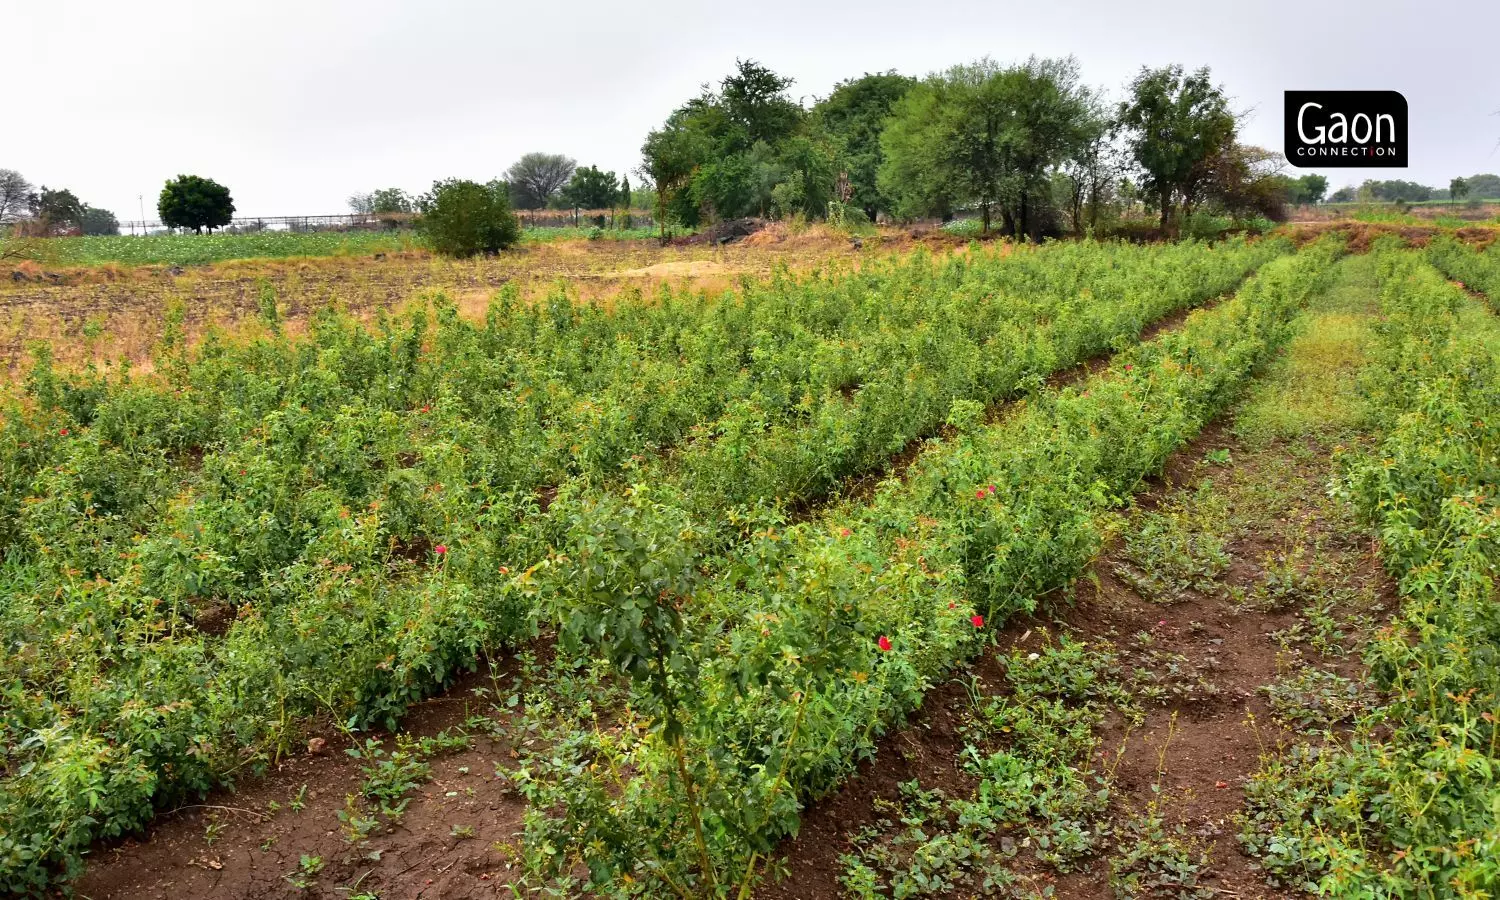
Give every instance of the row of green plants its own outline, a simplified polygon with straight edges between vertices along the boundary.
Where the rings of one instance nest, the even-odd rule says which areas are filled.
[[[1376,632],[1364,653],[1382,702],[1361,713],[1348,739],[1301,745],[1267,759],[1249,788],[1242,840],[1282,882],[1327,896],[1373,898],[1490,897],[1500,885],[1500,612],[1496,594],[1500,552],[1500,321],[1415,253],[1385,246],[1379,253],[1381,319],[1372,364],[1364,376],[1364,389],[1380,443],[1369,452],[1349,455],[1335,487],[1378,532],[1385,566],[1397,578],[1402,607],[1393,622]],[[1431,251],[1441,264],[1469,251],[1449,246]]]
[[[1440,271],[1466,289],[1483,293],[1496,308],[1500,310],[1500,253],[1491,248],[1477,249],[1459,241],[1450,235],[1443,234],[1434,238],[1427,248],[1427,257]]]
[[[620,894],[749,895],[781,837],[795,833],[804,803],[840,785],[873,751],[880,736],[917,706],[931,685],[985,642],[997,624],[1075,578],[1100,547],[1103,514],[1119,505],[1185,441],[1232,401],[1249,377],[1287,338],[1293,313],[1325,282],[1341,244],[1331,238],[1267,265],[1229,301],[1189,317],[1181,328],[1117,354],[1108,370],[1074,387],[1035,391],[997,422],[988,423],[971,403],[952,404],[953,439],[930,446],[904,478],[886,481],[870,500],[839,503],[807,521],[742,520],[742,540],[718,551],[669,487],[644,484],[578,508],[568,548],[522,579],[559,624],[564,648],[609,660],[632,686],[631,702],[597,727],[556,735],[545,751],[524,760],[516,779],[530,802],[524,851],[531,877],[558,890]]]
[[[554,548],[581,553],[609,527],[583,528],[594,511],[636,496],[619,486],[649,482],[716,547],[783,518],[791,500],[812,500],[941,424],[970,422],[988,402],[1135,335],[1153,318],[1216,296],[1287,245],[1273,242],[1149,248],[1092,244],[936,259],[921,254],[848,272],[750,282],[721,297],[663,293],[598,308],[559,293],[535,305],[502,291],[480,325],[461,320],[449,302],[365,329],[331,311],[317,316],[305,341],[283,335],[273,294],[262,298],[263,335],[246,343],[215,337],[189,351],[180,308],[168,316],[153,375],[55,372],[41,351],[21,401],[7,405],[0,434],[0,634],[7,651],[0,668],[0,869],[6,887],[34,889],[76,871],[89,844],[140,826],[154,811],[256,771],[291,746],[307,715],[330,714],[351,727],[392,725],[409,704],[440,688],[489,650],[533,635],[542,619],[526,574]]]

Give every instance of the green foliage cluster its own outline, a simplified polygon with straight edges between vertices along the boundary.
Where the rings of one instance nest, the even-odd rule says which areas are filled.
[[[722,297],[662,293],[597,308],[560,294],[524,305],[513,288],[498,294],[481,325],[464,322],[446,299],[367,329],[331,310],[316,315],[306,340],[292,341],[268,315],[263,339],[185,350],[181,307],[171,313],[152,377],[93,370],[62,376],[42,351],[26,382],[27,397],[0,416],[0,750],[0,884],[31,890],[75,869],[91,841],[133,830],[153,812],[257,770],[295,744],[298,723],[320,712],[359,728],[383,725],[495,649],[555,621],[567,641],[636,675],[639,709],[660,725],[643,745],[691,751],[643,758],[639,788],[676,818],[686,807],[656,790],[661,758],[722,807],[728,784],[746,792],[740,822],[760,849],[786,826],[805,787],[835,781],[891,714],[915,703],[926,680],[972,641],[944,600],[962,570],[935,568],[959,556],[1018,575],[1077,539],[1035,537],[1036,558],[983,560],[995,537],[1042,515],[1057,497],[1034,495],[1014,522],[995,520],[978,543],[924,553],[928,540],[965,520],[910,520],[913,509],[952,507],[947,475],[923,477],[916,508],[891,493],[849,540],[819,524],[782,528],[787,516],[949,422],[977,429],[983,404],[1036,387],[1047,373],[1131,341],[1145,323],[1224,293],[1286,244],[1058,245],[1004,255],[980,251],[940,262],[922,253],[849,272],[753,281]],[[847,695],[850,672],[871,672],[871,629],[925,621],[878,670],[879,691]],[[1097,456],[1081,457],[1100,479],[1122,479],[1170,446],[1165,431],[1158,440],[1126,440],[1140,455],[1105,473]],[[787,755],[776,750],[791,733],[830,739],[825,751]],[[962,607],[1002,613],[1021,598],[977,592]],[[726,824],[705,817],[703,846],[722,858]],[[1067,404],[1112,429],[1124,428],[1086,395]],[[805,697],[768,717],[753,712],[762,697]],[[642,811],[606,790],[608,821]],[[851,733],[845,700],[870,713]],[[1035,454],[1046,439],[1037,432],[1017,444]],[[706,734],[734,737],[704,752]],[[1026,481],[1019,461],[1006,490]]]
[[[1429,261],[1448,277],[1467,290],[1481,292],[1496,311],[1500,311],[1500,254],[1493,247],[1483,250],[1477,250],[1456,240],[1450,235],[1439,235],[1428,245],[1427,254]]]
[[[951,69],[915,85],[897,104],[880,140],[886,158],[880,170],[880,189],[894,199],[894,210],[905,215],[947,214],[964,207],[979,210],[982,231],[989,231],[993,210],[999,210],[1009,234],[1032,235],[1037,214],[1050,203],[1050,173],[1066,160],[1078,154],[1101,129],[1102,113],[1094,93],[1080,84],[1075,60],[1033,60],[1004,68],[987,59]]]
[[[170,228],[191,228],[196,233],[201,233],[206,227],[210,232],[231,222],[235,209],[229,190],[215,181],[195,175],[180,175],[165,184],[159,196],[157,208],[162,223]]]
[[[738,71],[674,111],[643,143],[643,171],[656,184],[659,220],[691,227],[746,215],[821,218],[830,210],[859,209],[872,222],[882,213],[902,218],[975,215],[984,234],[998,218],[1005,233],[1034,239],[1062,233],[1068,225],[1079,234],[1154,204],[1164,232],[1199,208],[1241,217],[1252,213],[1279,220],[1289,197],[1318,198],[1327,187],[1316,175],[1296,180],[1280,174],[1279,156],[1237,143],[1238,123],[1223,89],[1212,83],[1207,69],[1186,73],[1179,65],[1143,70],[1128,88],[1128,99],[1112,110],[1099,91],[1081,83],[1076,59],[1031,59],[1005,67],[985,58],[916,80],[890,71],[841,82],[808,110],[789,97],[790,80],[752,61],[740,61]]]
[[[1100,547],[1100,516],[1120,503],[1177,448],[1234,398],[1248,377],[1288,336],[1291,315],[1323,284],[1340,244],[1327,239],[1297,256],[1271,262],[1232,299],[1189,319],[1181,330],[1123,352],[1109,370],[1074,388],[1034,393],[1015,414],[992,426],[963,410],[958,436],[924,453],[904,478],[880,485],[872,499],[838,504],[817,518],[788,526],[764,517],[745,520],[743,540],[702,564],[706,579],[683,609],[681,630],[657,656],[691,655],[691,677],[653,695],[647,709],[677,703],[672,738],[637,721],[629,728],[588,734],[527,761],[522,786],[528,798],[528,865],[571,889],[622,891],[643,882],[707,893],[754,880],[757,861],[797,825],[801,801],[835,786],[869,755],[879,734],[917,704],[928,687],[982,640],[985,628],[1072,580]],[[684,532],[660,494],[653,493],[635,543],[661,544]],[[538,593],[574,609],[579,575],[565,560],[554,560]],[[653,586],[650,573],[629,577],[630,544],[617,540],[616,565],[591,555],[588,566],[612,572],[617,583]],[[619,511],[611,507],[599,520],[616,521]]]
[[[124,236],[53,239],[47,245],[56,264],[81,266],[115,263],[130,265],[201,265],[237,259],[359,255],[417,249],[424,245],[408,234],[394,234],[372,231],[333,232],[268,231],[241,234]]]
[[[771,214],[821,216],[832,193],[836,175],[832,147],[812,131],[805,110],[787,94],[792,81],[751,60],[741,60],[735,73],[723,79],[717,91],[707,89],[671,114],[662,127],[649,133],[642,147],[643,168],[656,186],[659,218],[664,229],[668,218],[687,228],[722,219]]]
[[[567,185],[561,191],[561,195],[567,205],[575,209],[600,210],[610,209],[620,204],[622,199],[620,183],[613,171],[605,172],[594,166],[584,166],[576,169]]]
[[[1303,747],[1267,760],[1249,789],[1242,839],[1272,873],[1290,884],[1326,895],[1363,897],[1484,896],[1500,884],[1500,832],[1494,811],[1500,806],[1500,630],[1495,593],[1500,564],[1497,497],[1500,491],[1500,323],[1474,300],[1448,283],[1418,253],[1386,248],[1379,257],[1381,320],[1364,386],[1381,440],[1370,452],[1347,455],[1337,489],[1379,532],[1385,565],[1397,577],[1402,606],[1395,622],[1377,632],[1365,653],[1374,684],[1387,701],[1360,714],[1349,742]]]
[[[483,253],[493,254],[518,242],[521,233],[519,221],[510,208],[510,188],[505,182],[492,181],[487,184],[457,179],[434,182],[430,191],[418,199],[418,207],[422,214],[417,226],[433,251],[449,256],[468,257]]]

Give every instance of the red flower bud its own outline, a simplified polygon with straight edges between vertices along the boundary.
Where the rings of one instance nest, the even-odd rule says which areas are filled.
[[[888,652],[892,649],[892,645],[888,637],[882,634],[878,639],[877,644],[880,650],[884,652]]]
[[[448,552],[448,548],[443,544],[439,544],[434,548],[434,552],[440,555],[444,555]]]
[[[970,620],[972,624],[975,628],[982,628],[984,624],[984,618],[980,615],[977,614],[972,616]]]

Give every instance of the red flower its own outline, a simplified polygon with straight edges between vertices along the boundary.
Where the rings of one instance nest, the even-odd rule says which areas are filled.
[[[1127,364],[1124,366],[1124,370],[1128,372],[1133,370],[1133,365],[1131,364]]]
[[[989,494],[993,496],[997,492],[997,488],[994,484],[990,484],[987,489]]]
[[[70,433],[68,428],[63,428],[58,432],[62,436],[66,436]]]
[[[984,488],[980,488],[975,492],[976,499],[983,499],[987,496],[987,492]]]
[[[843,528],[841,531],[841,537],[847,538],[852,534],[851,530],[848,528]]]
[[[419,412],[426,413],[430,412],[430,405],[423,405]]]
[[[956,608],[956,603],[950,601],[949,605],[948,603],[948,607],[950,610]]]
[[[439,544],[434,548],[434,552],[440,555],[444,555],[448,552],[448,548],[443,544]]]
[[[892,645],[888,637],[882,634],[878,639],[877,644],[880,650],[884,652],[888,652],[892,649]]]
[[[977,614],[972,616],[970,620],[972,625],[976,628],[982,628],[984,624],[984,618],[980,615]]]

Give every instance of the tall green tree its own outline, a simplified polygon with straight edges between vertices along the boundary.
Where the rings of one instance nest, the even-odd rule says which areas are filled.
[[[1145,173],[1145,187],[1159,202],[1162,230],[1168,229],[1178,202],[1189,215],[1209,176],[1212,161],[1234,142],[1238,126],[1223,90],[1212,83],[1207,67],[1187,74],[1179,64],[1156,69],[1144,68],[1129,87],[1130,97],[1120,105],[1119,119],[1129,134],[1128,142],[1138,167]]]
[[[383,188],[371,192],[352,195],[347,202],[353,212],[363,214],[396,214],[411,213],[415,211],[415,201],[401,188]]]
[[[988,59],[956,67],[922,81],[897,102],[880,141],[885,158],[879,181],[881,190],[893,199],[899,212],[914,215],[944,215],[959,207],[977,208],[984,231],[989,232],[995,211],[999,212],[1009,234],[1031,234],[1034,210],[1050,195],[1050,173],[1087,143],[1090,135],[1092,92],[1080,84],[1074,59],[1034,59],[1004,68]]]
[[[851,193],[850,201],[861,208],[873,222],[880,211],[891,211],[890,201],[879,191],[878,174],[884,158],[880,142],[880,136],[895,104],[917,83],[916,79],[889,71],[839,82],[830,95],[814,104],[812,115],[818,126],[829,138],[838,154],[838,164],[848,176]]]
[[[584,166],[576,169],[569,183],[561,192],[567,203],[574,209],[600,210],[611,208],[619,196],[619,184],[614,172],[605,172],[593,166]]]
[[[1328,187],[1327,177],[1317,174],[1307,174],[1287,181],[1286,185],[1288,202],[1296,205],[1315,204],[1322,202],[1327,193]]]
[[[170,227],[192,228],[197,233],[201,233],[205,227],[210,231],[228,225],[232,219],[235,207],[228,189],[213,180],[194,175],[181,175],[166,183],[159,197],[158,210],[162,223]]]
[[[651,131],[642,146],[642,171],[656,184],[658,216],[664,230],[669,219],[692,228],[703,222],[764,213],[779,208],[773,196],[779,196],[788,212],[825,211],[832,180],[825,172],[826,147],[810,151],[803,138],[817,146],[826,143],[809,131],[805,112],[787,93],[792,81],[751,60],[739,60],[736,71],[723,79],[716,90],[706,86],[700,94],[673,111],[661,128]],[[796,180],[797,186],[782,188],[787,182]]]
[[[727,135],[740,145],[728,149],[743,151],[761,140],[773,145],[799,131],[804,113],[800,105],[786,94],[795,80],[780,75],[752,60],[737,60],[736,72],[721,81],[720,102],[733,130]]]
[[[84,204],[68,189],[51,189],[43,186],[29,198],[30,212],[38,234],[47,235],[58,234],[81,229],[84,209]]]
[[[1449,190],[1450,198],[1455,203],[1470,193],[1470,187],[1468,181],[1462,177],[1455,177],[1450,182]]]
[[[1091,95],[1080,131],[1080,141],[1072,154],[1064,160],[1059,173],[1063,196],[1074,233],[1079,234],[1098,226],[1101,213],[1117,194],[1117,186],[1125,171],[1123,154],[1115,138],[1115,124],[1109,110],[1097,95]]]

